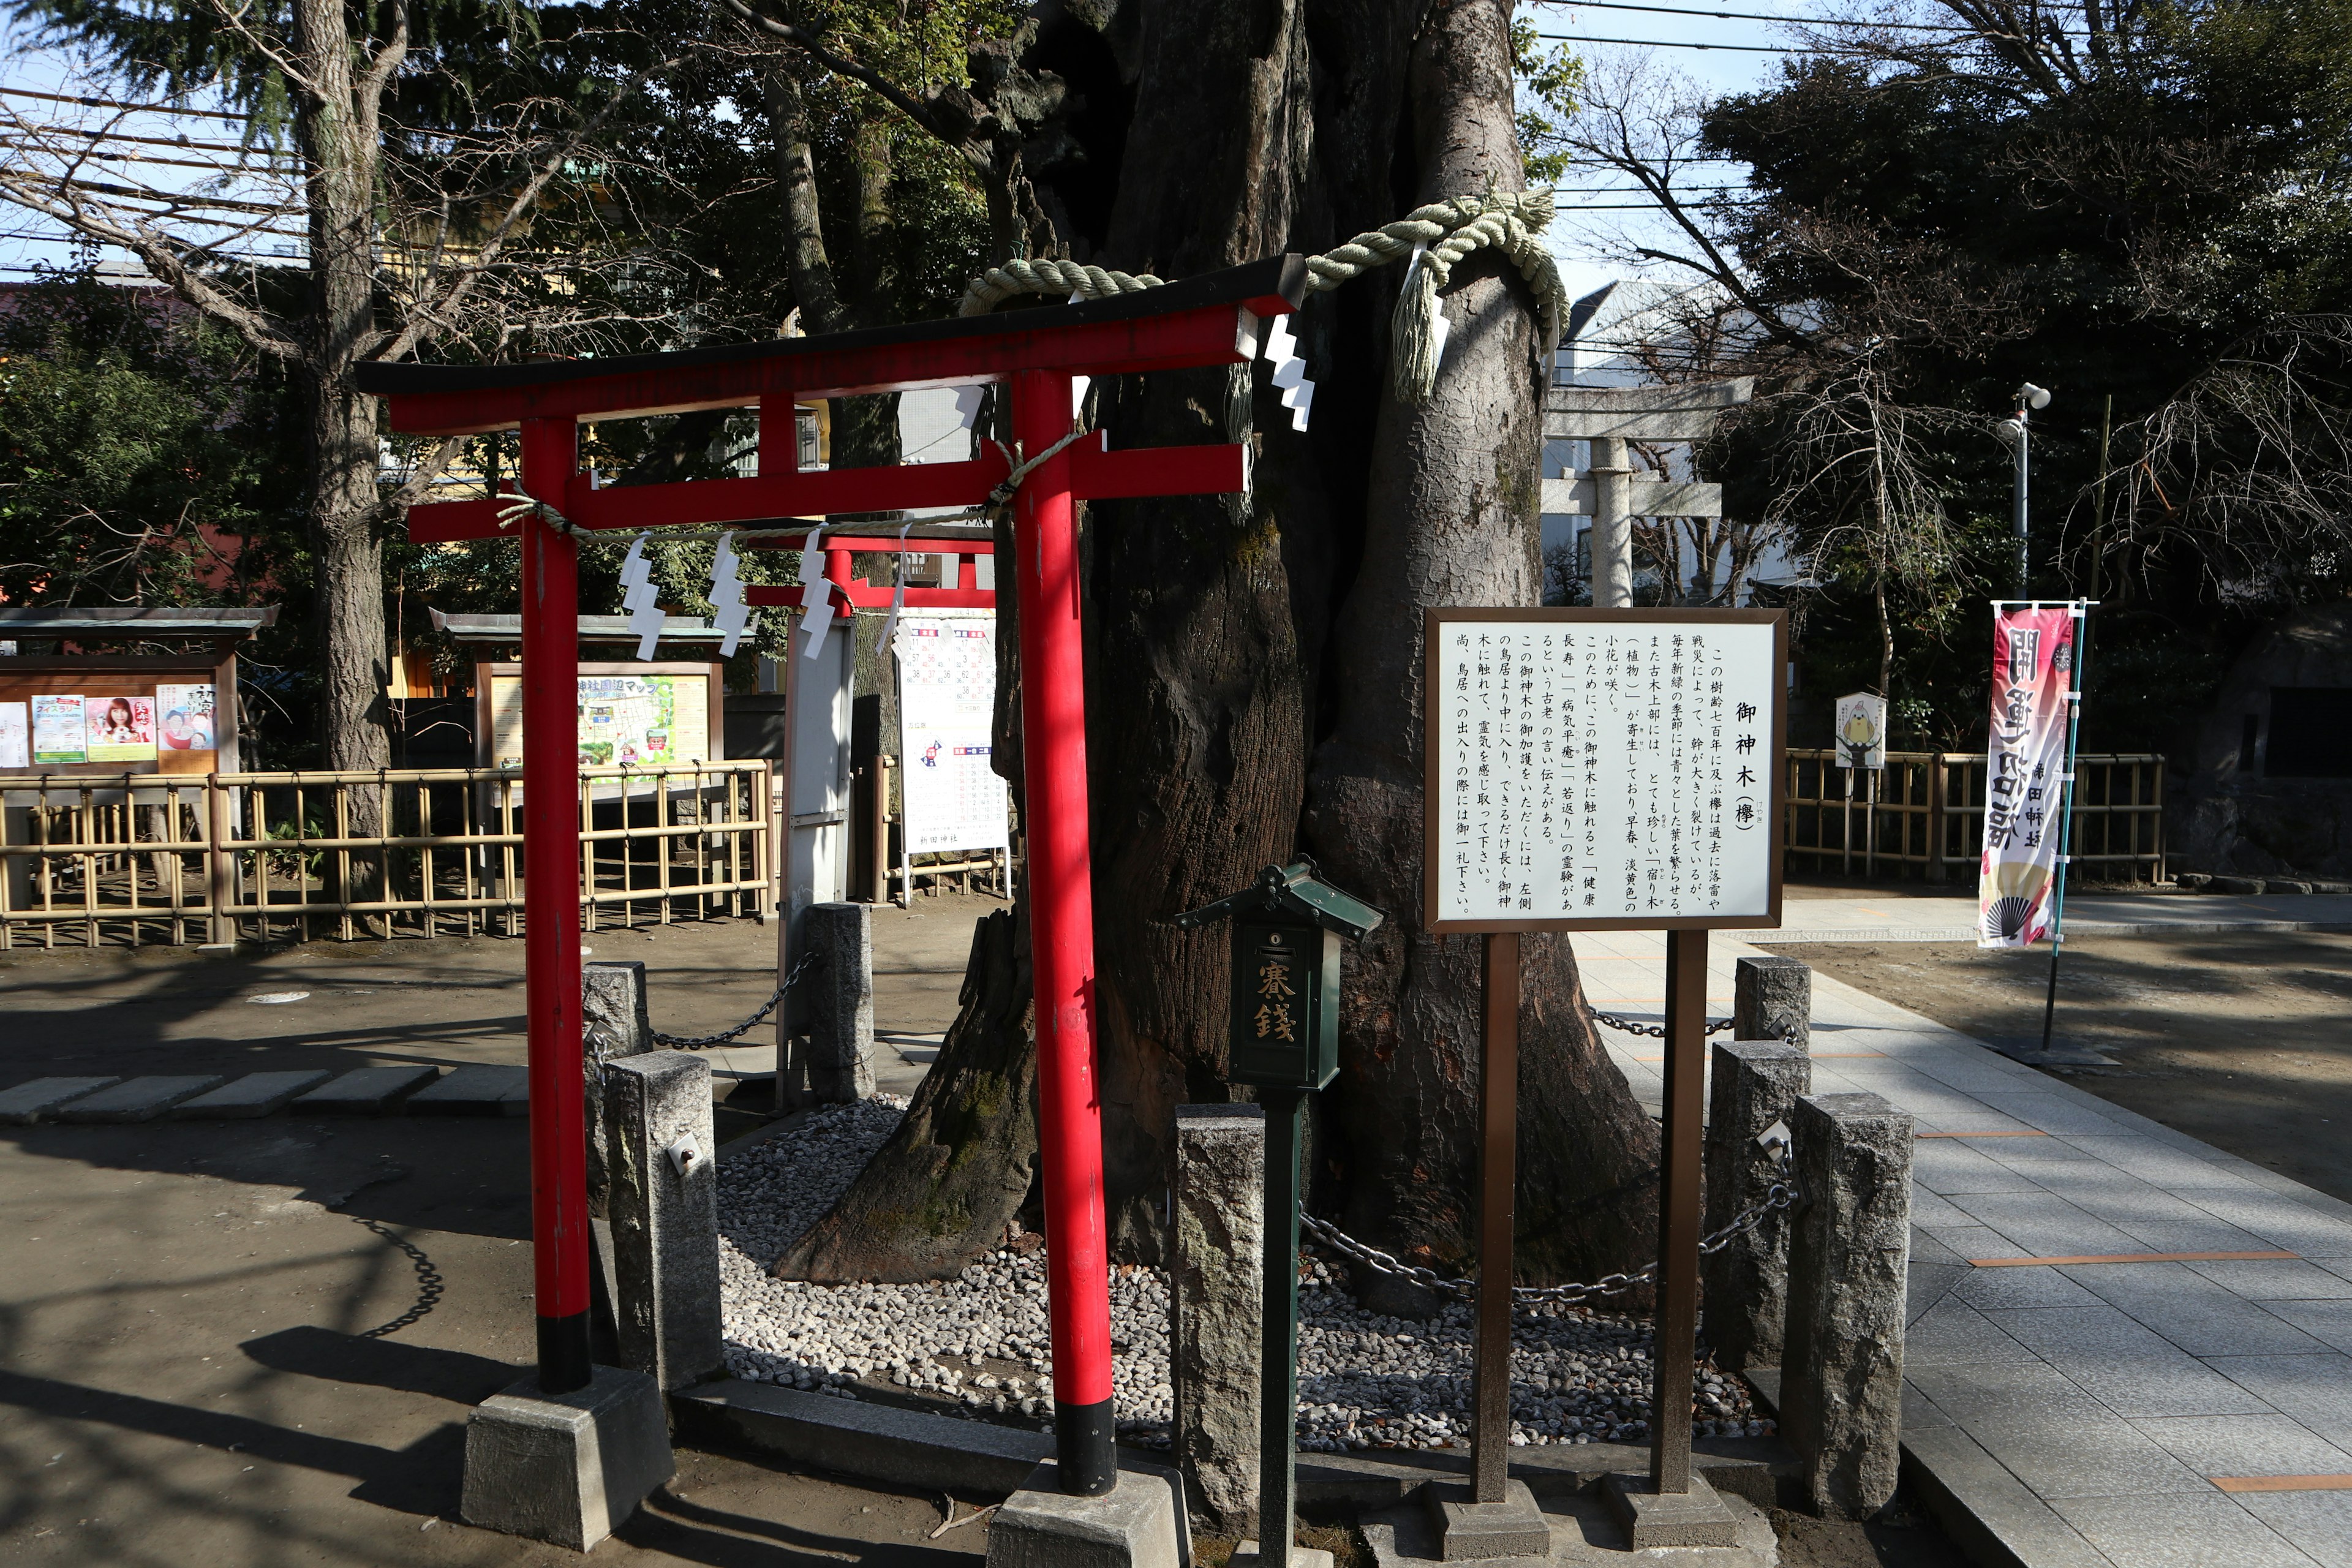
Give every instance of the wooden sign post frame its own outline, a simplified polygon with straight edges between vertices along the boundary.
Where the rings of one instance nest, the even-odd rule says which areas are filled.
[[[1424,626],[1424,919],[1432,933],[1478,932],[1484,937],[1480,1110],[1479,1257],[1473,1401],[1473,1500],[1486,1505],[1505,1501],[1510,1432],[1509,1364],[1511,1340],[1521,932],[1664,929],[1667,934],[1663,1135],[1651,1436],[1651,1481],[1658,1494],[1685,1493],[1691,1489],[1691,1406],[1696,1344],[1708,931],[1779,925],[1783,892],[1778,827],[1785,808],[1787,628],[1784,612],[1761,610],[1475,608],[1428,610]],[[1441,743],[1435,731],[1444,632],[1451,626],[1479,623],[1593,622],[1635,626],[1772,625],[1774,691],[1769,749],[1759,767],[1769,780],[1769,805],[1761,829],[1770,835],[1768,910],[1665,918],[1440,919]]]

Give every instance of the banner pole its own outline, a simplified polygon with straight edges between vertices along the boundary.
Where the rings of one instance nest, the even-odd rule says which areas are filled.
[[[2081,696],[2087,661],[2088,605],[2078,600],[2070,609],[2075,622],[2074,661],[2065,699],[2070,706],[2063,791],[2053,914],[2051,953],[2045,1001],[2045,1014],[2041,1049],[2046,1054],[2051,1049],[2054,1026],[2054,1009],[2063,939],[2063,900],[2071,862],[2072,828],[2075,800]]]

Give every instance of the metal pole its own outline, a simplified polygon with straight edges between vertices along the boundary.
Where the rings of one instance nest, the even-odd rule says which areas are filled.
[[[1628,477],[1630,471],[1626,440],[1603,437],[1590,441],[1591,473],[1595,484],[1594,514],[1591,531],[1592,604],[1595,608],[1624,608],[1633,606],[1632,542]]]
[[[2072,827],[2075,800],[2081,692],[2087,655],[2087,605],[2078,603],[2070,611],[2075,622],[2074,661],[2065,699],[2069,705],[2066,760],[2061,781],[2063,793],[2055,885],[2053,889],[2052,941],[2042,1047],[2046,1054],[2051,1048],[2054,1026],[2054,1009],[2063,939],[2063,898],[2070,867]]]
[[[527,1038],[538,1358],[541,1389],[557,1395],[586,1386],[592,1379],[589,1331],[589,1238],[583,1068],[576,546],[568,535],[536,515],[525,519],[522,536],[522,667]],[[570,417],[525,420],[521,431],[520,481],[525,492],[562,508],[577,462],[577,426]]]
[[[1865,804],[1865,878],[1871,880],[1875,879],[1875,854],[1877,829],[1876,808],[1879,795],[1880,773],[1878,770],[1868,770]]]
[[[1079,576],[1068,456],[1062,453],[1030,473],[1016,497],[1014,530],[1023,680],[1024,819],[1029,830],[1032,942],[1039,1062],[1040,1149],[1045,1213],[1055,1431],[1061,1488],[1072,1495],[1099,1495],[1116,1485],[1099,1090],[1096,1077],[1093,1008],[1094,968]],[[1071,428],[1071,377],[1066,373],[1032,371],[1014,378],[1013,421],[1019,449],[1041,454]]]
[[[889,756],[878,748],[873,759],[871,783],[871,856],[872,878],[869,902],[879,906],[888,903],[890,868],[887,856],[889,785]]]
[[[1852,867],[1851,822],[1853,795],[1853,768],[1848,767],[1840,770],[1843,774],[1843,799],[1842,808],[1842,875],[1850,879]]]
[[[783,742],[777,763],[774,904],[777,914],[775,982],[779,988],[784,984],[793,957],[793,886],[794,790],[797,748],[795,734],[801,719],[803,684],[801,674],[800,622],[789,607],[782,612],[784,619],[782,689],[785,700]],[[791,1050],[794,1009],[790,996],[780,1001],[773,1016],[775,1053],[771,1115],[781,1116],[796,1107],[800,1099],[791,1079],[794,1069]]]
[[[1661,1163],[1659,1267],[1651,1421],[1652,1479],[1659,1494],[1689,1492],[1691,1471],[1691,1418],[1700,1232],[1701,1154],[1707,933],[1702,930],[1667,932],[1664,1142]]]
[[[2029,552],[2029,480],[2030,413],[2021,395],[2016,412],[2018,437],[2014,449],[2013,505],[2013,530],[2015,541],[2015,591],[2021,599],[2027,595],[2030,567]]]
[[[1503,1503],[1510,1444],[1509,1376],[1515,1211],[1516,1110],[1520,984],[1520,937],[1507,931],[1485,935],[1480,1086],[1481,1142],[1478,1274],[1473,1392],[1474,1502]]]
[[[1259,1568],[1287,1568],[1295,1532],[1297,1307],[1297,1254],[1301,1198],[1299,1167],[1307,1094],[1300,1089],[1268,1087],[1258,1091],[1267,1131],[1264,1194],[1263,1278],[1264,1335],[1261,1365]]]

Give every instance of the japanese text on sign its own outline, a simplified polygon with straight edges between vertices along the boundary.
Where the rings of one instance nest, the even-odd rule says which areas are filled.
[[[1257,995],[1260,999],[1254,1020],[1257,1040],[1274,1039],[1293,1044],[1297,1037],[1292,1017],[1293,998],[1297,995],[1291,982],[1291,966],[1288,955],[1278,952],[1265,953],[1258,975]]]
[[[1581,921],[1638,922],[1772,915],[1773,802],[1779,668],[1774,625],[1761,620],[1527,620],[1444,621],[1431,669],[1433,921]]]
[[[898,625],[894,650],[898,659],[904,759],[902,784],[907,812],[907,847],[913,852],[1003,848],[1009,844],[1006,784],[992,769],[992,727],[996,672],[993,613],[967,611],[903,616]]]

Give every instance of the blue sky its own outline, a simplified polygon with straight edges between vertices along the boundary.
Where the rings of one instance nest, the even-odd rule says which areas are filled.
[[[1651,8],[1631,9],[1613,5],[1522,4],[1521,14],[1543,33],[1556,35],[1597,60],[1617,52],[1646,55],[1654,68],[1673,70],[1708,95],[1742,90],[1769,79],[1776,56],[1743,51],[1786,45],[1789,34],[1772,22],[1716,16],[1703,9],[1710,0],[1646,0]],[[1653,221],[1638,212],[1611,210],[1639,199],[1612,189],[1580,194],[1572,178],[1549,238],[1573,295],[1581,295],[1624,273],[1603,255],[1607,236],[1641,233]],[[105,125],[117,132],[167,142],[184,135],[196,142],[234,141],[234,128],[219,121],[157,113],[120,114],[0,94],[0,132],[12,115],[35,124]],[[65,58],[8,37],[0,89],[127,96],[88,79],[76,80]],[[13,207],[0,207],[0,279],[21,276],[36,261],[61,262],[69,254],[56,226]],[[116,174],[134,174],[161,189],[185,190],[210,177],[203,171],[165,163],[116,166]],[[1753,16],[1801,17],[1822,13],[1825,0],[1711,0]],[[221,193],[249,197],[268,194],[266,186],[233,184]],[[267,239],[253,242],[254,248],[298,248],[299,241]],[[171,157],[174,150],[142,142],[140,149],[147,157]],[[198,162],[233,157],[215,149],[184,154]],[[1628,38],[1658,47],[1635,48],[1600,42]],[[1737,168],[1723,171],[1720,177],[1737,181]],[[1619,183],[1603,179],[1581,183],[1607,186]]]

